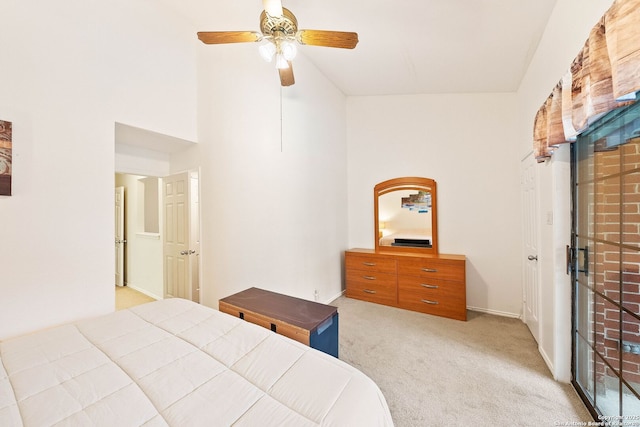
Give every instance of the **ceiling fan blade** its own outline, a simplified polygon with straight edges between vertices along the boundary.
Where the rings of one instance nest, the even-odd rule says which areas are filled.
[[[242,43],[245,42],[255,42],[261,40],[263,36],[259,33],[254,31],[222,31],[218,32],[197,32],[198,37],[203,43],[208,44]]]
[[[296,38],[302,45],[309,45],[340,48],[351,49],[355,48],[358,42],[358,33],[353,32],[329,31],[325,30],[301,30],[296,34]]]
[[[263,0],[263,7],[264,9],[270,16],[275,17],[279,17],[283,15],[283,9],[282,5],[281,0]]]
[[[291,61],[288,61],[288,68],[282,68],[278,69],[281,83],[282,86],[290,86],[294,84],[295,82]]]

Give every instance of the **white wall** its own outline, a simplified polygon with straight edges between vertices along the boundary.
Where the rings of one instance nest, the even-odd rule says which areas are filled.
[[[346,222],[347,200],[346,179],[346,120],[345,97],[299,53],[294,62],[296,85],[281,89],[275,65],[266,63],[258,56],[255,45],[203,46],[199,49],[199,147],[172,156],[173,172],[200,167],[201,221],[202,236],[200,262],[202,266],[202,304],[218,307],[218,299],[252,286],[313,300],[317,289],[320,301],[329,301],[340,294],[342,287],[342,251],[346,249],[347,229]]]
[[[150,0],[97,2],[62,0],[54,3],[31,0],[3,2],[0,46],[3,56],[0,72],[0,119],[13,121],[13,197],[0,197],[0,291],[0,339],[74,319],[108,312],[114,310],[113,200],[114,178],[114,124],[121,122],[191,140],[195,140],[196,95],[195,38],[174,14],[164,11]]]
[[[162,177],[170,174],[170,153],[162,152],[124,144],[115,143],[115,172],[126,173],[141,175]]]
[[[565,268],[565,248],[570,242],[570,181],[569,146],[563,146],[549,162],[538,165],[539,219],[539,258],[541,293],[541,325],[539,349],[556,378],[563,381],[570,381],[571,335],[571,282]],[[535,114],[564,74],[587,40],[591,29],[614,1],[602,0],[586,2],[577,0],[558,0],[541,42],[518,91],[518,109],[519,113],[517,135],[522,157],[532,150],[532,131]],[[549,214],[553,219],[553,225],[547,224]]]
[[[157,299],[163,299],[163,246],[160,233],[145,233],[143,227],[139,224],[142,213],[139,209],[143,208],[143,192],[140,181],[144,176],[125,174],[116,174],[115,185],[125,187],[125,238],[127,242],[125,246],[125,284],[129,287]]]
[[[438,232],[440,252],[467,255],[467,304],[470,308],[510,316],[519,316],[521,311],[520,246],[520,206],[518,166],[519,147],[514,140],[516,117],[516,94],[454,94],[372,97],[352,97],[348,99],[348,153],[349,247],[374,247],[373,188],[376,183],[400,176],[423,176],[436,180],[438,195]]]

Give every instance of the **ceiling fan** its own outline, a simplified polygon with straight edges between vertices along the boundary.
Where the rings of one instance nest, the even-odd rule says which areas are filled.
[[[204,44],[219,44],[267,41],[259,49],[261,56],[270,62],[275,58],[282,86],[289,86],[295,83],[291,62],[296,53],[296,42],[303,45],[309,45],[353,49],[358,42],[358,35],[354,32],[350,32],[319,30],[298,30],[297,18],[287,9],[282,7],[281,0],[263,0],[264,9],[260,16],[260,32],[254,31],[235,31],[197,32],[198,37]]]

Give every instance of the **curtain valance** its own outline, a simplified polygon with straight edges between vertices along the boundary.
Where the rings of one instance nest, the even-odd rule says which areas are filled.
[[[533,133],[534,143],[534,153],[539,163],[552,156],[553,150],[563,143],[574,141],[579,133],[585,130],[591,122],[609,111],[635,101],[636,92],[640,91],[640,0],[616,0],[611,7],[593,28],[584,46],[536,114]]]

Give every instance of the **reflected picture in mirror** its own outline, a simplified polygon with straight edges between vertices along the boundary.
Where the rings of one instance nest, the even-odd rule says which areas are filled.
[[[434,181],[428,178],[406,177],[385,181],[375,186],[374,191],[374,201],[376,240],[376,251],[397,251],[428,252],[437,253],[436,189]]]

